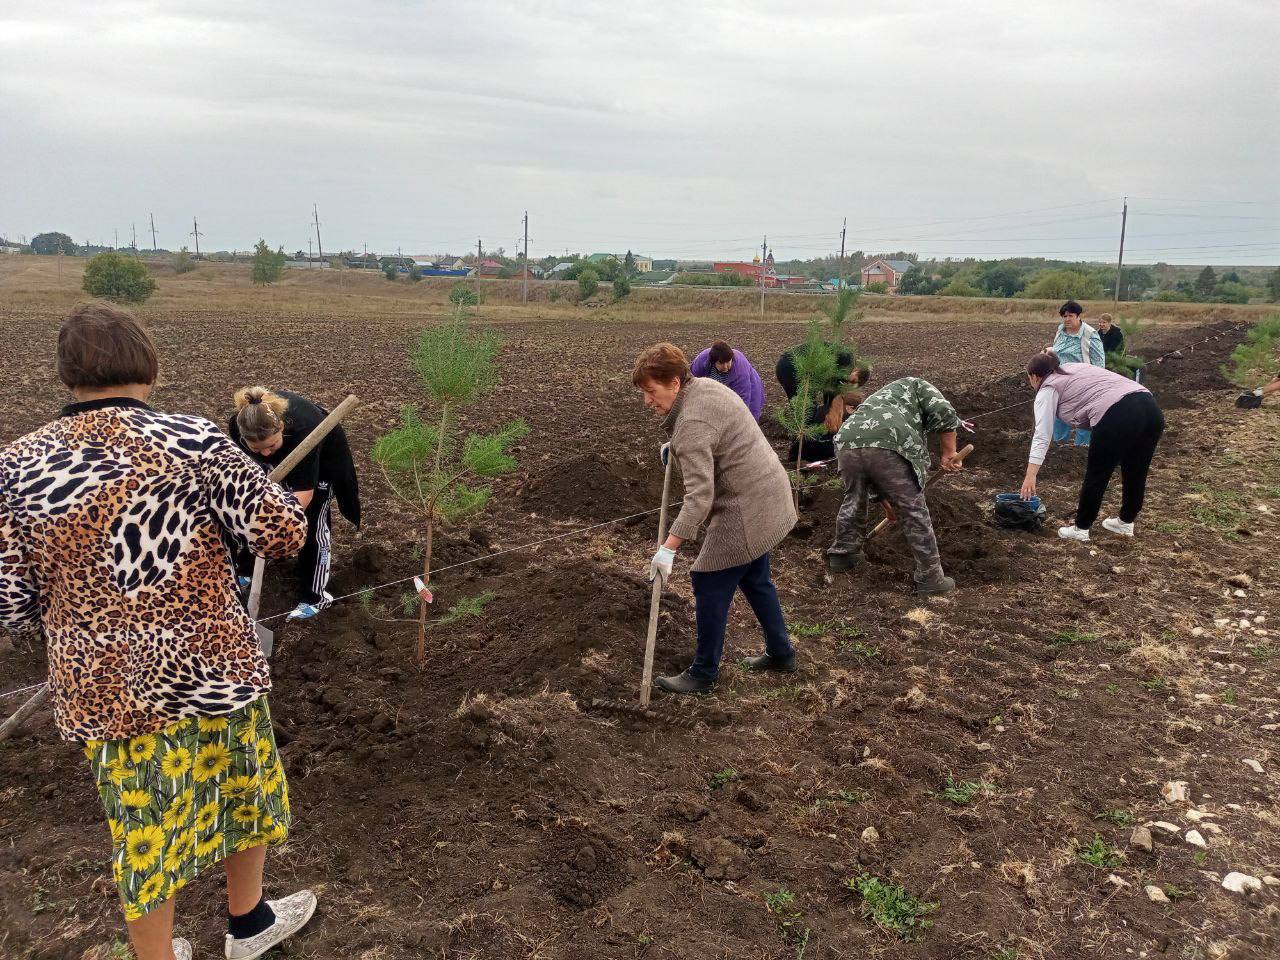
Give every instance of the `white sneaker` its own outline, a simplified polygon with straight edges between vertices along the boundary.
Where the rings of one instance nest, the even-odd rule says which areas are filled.
[[[176,960],[192,960],[193,953],[193,949],[189,941],[184,938],[174,938],[172,941],[172,949]]]
[[[1073,525],[1060,527],[1058,530],[1058,536],[1063,539],[1067,539],[1085,542],[1090,541],[1090,535],[1088,530],[1081,529]]]
[[[1134,537],[1134,522],[1125,523],[1118,518],[1108,518],[1103,521],[1102,526],[1109,531],[1122,536]]]
[[[277,918],[271,927],[252,937],[240,939],[227,935],[225,941],[225,957],[229,960],[255,960],[302,928],[311,918],[317,906],[317,898],[311,890],[303,890],[280,900],[267,902]]]

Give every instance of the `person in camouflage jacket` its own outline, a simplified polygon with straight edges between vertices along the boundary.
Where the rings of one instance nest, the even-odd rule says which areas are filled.
[[[923,490],[930,463],[927,434],[939,435],[942,469],[949,471],[962,470],[962,462],[956,453],[956,431],[961,421],[952,405],[935,386],[920,378],[908,377],[891,382],[868,397],[846,421],[834,440],[845,494],[838,514],[836,536],[825,557],[829,573],[851,571],[861,560],[867,532],[870,496],[874,493],[881,497],[890,520],[900,520],[915,557],[914,583],[917,595],[943,594],[955,588],[954,580],[943,573],[937,544]]]

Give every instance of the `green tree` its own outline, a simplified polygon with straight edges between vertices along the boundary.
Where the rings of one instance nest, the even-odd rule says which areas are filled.
[[[1132,301],[1141,299],[1156,286],[1156,279],[1149,268],[1140,266],[1124,268],[1120,281],[1121,287],[1120,295],[1123,299]]]
[[[1211,266],[1206,266],[1197,277],[1194,287],[1194,291],[1197,296],[1206,299],[1213,294],[1217,283],[1216,273]]]
[[[988,296],[1009,298],[1025,289],[1026,283],[1021,271],[1009,264],[997,262],[988,266],[979,277],[978,284]]]
[[[1266,283],[1268,298],[1271,302],[1280,302],[1280,268],[1276,268],[1268,277]]]
[[[90,295],[118,301],[142,303],[155,291],[156,283],[141,260],[112,251],[98,254],[89,260],[84,272],[83,289]]]
[[[983,291],[976,286],[964,275],[957,275],[938,291],[939,296],[968,297],[979,297],[983,296]]]
[[[1065,269],[1050,269],[1042,272],[1034,276],[1021,295],[1034,299],[1064,300],[1069,299],[1096,299],[1102,296],[1102,287],[1097,279],[1077,270]]]
[[[887,282],[881,281],[875,281],[865,285],[862,289],[865,292],[876,294],[886,294],[890,291]]]
[[[33,253],[43,255],[57,255],[61,253],[69,256],[79,254],[79,248],[66,233],[59,232],[48,232],[39,234],[32,238],[30,245]]]
[[[1250,291],[1244,284],[1237,282],[1230,282],[1224,281],[1217,284],[1214,291],[1214,300],[1219,302],[1237,304],[1248,304],[1250,297]]]
[[[585,300],[594,295],[598,289],[600,276],[593,268],[586,268],[581,271],[577,277],[579,289],[579,300]]]
[[[402,409],[400,425],[377,440],[371,454],[395,496],[424,520],[426,534],[422,580],[430,583],[435,525],[473,515],[484,509],[492,489],[482,481],[510,472],[517,465],[509,450],[529,431],[523,420],[513,420],[492,433],[461,432],[457,423],[460,412],[490,391],[497,381],[496,359],[501,341],[495,332],[471,328],[460,304],[454,318],[422,332],[411,358],[433,410],[429,423],[413,405]],[[416,658],[420,667],[425,662],[427,601],[420,598]]]
[[[1269,382],[1275,378],[1278,369],[1277,356],[1280,351],[1280,314],[1271,314],[1256,323],[1247,331],[1243,342],[1236,347],[1230,359],[1230,365],[1221,367],[1223,374],[1234,383],[1244,389],[1253,389]]]
[[[463,283],[456,283],[452,288],[448,296],[449,301],[456,306],[477,306],[480,302],[480,297],[477,291],[470,285]]]
[[[623,276],[628,278],[632,276],[636,273],[636,265],[635,258],[631,250],[628,250],[623,261]]]
[[[260,239],[256,245],[251,262],[252,266],[251,278],[253,283],[259,285],[267,285],[279,280],[282,274],[286,258],[281,246],[275,253],[269,248],[264,239]]]
[[[834,394],[848,378],[852,368],[839,364],[839,346],[828,341],[823,321],[813,321],[803,343],[791,352],[796,375],[797,393],[775,411],[775,416],[778,421],[797,442],[797,454],[794,486],[797,508],[803,480],[800,468],[803,458],[803,441],[825,433],[825,426],[819,418],[815,423],[814,412],[828,395]]]
[[[929,295],[936,294],[943,285],[941,280],[932,276],[929,270],[917,265],[907,271],[900,280],[898,288],[899,293],[905,295]]]
[[[620,276],[613,281],[612,287],[615,300],[621,300],[628,296],[631,292],[632,288],[630,280],[625,276]]]
[[[411,281],[416,283],[421,281],[423,278],[423,274],[421,268],[415,264],[410,270],[409,275]]]
[[[383,269],[383,272],[386,279],[393,282],[397,276],[398,269],[394,263],[387,263]]]
[[[1145,360],[1133,354],[1141,337],[1144,325],[1139,318],[1125,319],[1117,318],[1114,322],[1124,336],[1124,346],[1122,350],[1117,350],[1106,353],[1105,360],[1106,369],[1135,380],[1135,374],[1145,366]]]
[[[196,266],[190,255],[187,247],[183,246],[178,253],[173,256],[172,261],[173,268],[176,274],[183,274],[194,270]]]

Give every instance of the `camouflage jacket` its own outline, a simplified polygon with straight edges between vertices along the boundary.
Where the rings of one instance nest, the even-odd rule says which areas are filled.
[[[936,387],[921,378],[907,377],[889,383],[869,396],[844,423],[834,440],[837,450],[868,448],[886,449],[898,453],[910,462],[922,487],[931,463],[926,434],[955,431],[961,421],[951,404]]]

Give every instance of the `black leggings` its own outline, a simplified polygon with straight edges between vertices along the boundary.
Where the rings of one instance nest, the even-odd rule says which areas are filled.
[[[1096,520],[1106,488],[1116,467],[1120,466],[1122,482],[1122,503],[1118,518],[1123,522],[1133,522],[1142,508],[1148,471],[1165,424],[1161,410],[1150,393],[1142,392],[1127,395],[1115,403],[1104,415],[1092,432],[1085,475],[1079,497],[1076,521],[1077,528],[1088,529]]]

